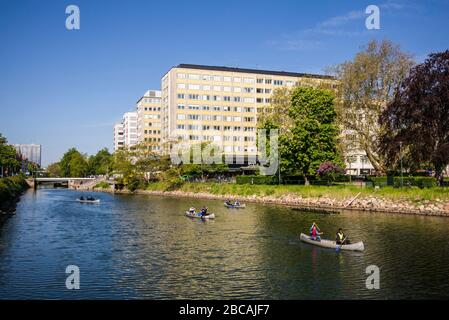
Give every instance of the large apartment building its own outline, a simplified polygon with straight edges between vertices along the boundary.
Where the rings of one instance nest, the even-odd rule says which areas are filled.
[[[155,152],[159,152],[161,149],[161,91],[157,90],[148,90],[137,102],[136,106],[137,118],[137,140],[139,143],[144,142]]]
[[[220,147],[226,155],[231,155],[252,157],[257,155],[256,138],[257,116],[266,108],[270,106],[272,93],[276,88],[291,87],[302,85],[318,85],[324,83],[332,85],[335,80],[331,77],[327,76],[289,72],[260,70],[185,64],[181,64],[170,69],[162,78],[161,84],[162,92],[162,141],[165,147],[164,151],[169,152],[171,147],[180,141],[184,144],[192,144],[206,141],[210,141]]]
[[[285,87],[290,88],[296,86],[332,87],[336,85],[336,80],[330,76],[290,72],[185,64],[180,64],[170,69],[161,79],[161,91],[149,90],[137,101],[136,112],[125,112],[121,126],[117,131],[123,130],[123,144],[120,137],[114,140],[115,150],[122,145],[131,146],[145,141],[154,151],[168,154],[176,144],[186,151],[187,146],[204,142],[211,142],[222,150],[228,159],[231,155],[236,162],[241,163],[242,159],[255,159],[257,155],[257,121],[260,114],[271,107],[272,94],[275,89]],[[371,174],[374,170],[365,153],[357,148],[353,148],[344,155],[348,174],[356,175]],[[352,136],[345,130],[345,136]]]

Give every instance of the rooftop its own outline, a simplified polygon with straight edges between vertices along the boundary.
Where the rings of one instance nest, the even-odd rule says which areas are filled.
[[[213,66],[190,64],[180,64],[174,67],[177,68],[181,68],[192,69],[205,70],[220,71],[233,72],[246,73],[261,74],[281,76],[298,77],[314,78],[321,79],[328,79],[332,80],[334,77],[327,75],[323,75],[304,73],[291,72],[281,71],[276,71],[253,69],[239,68],[233,67],[217,66]]]

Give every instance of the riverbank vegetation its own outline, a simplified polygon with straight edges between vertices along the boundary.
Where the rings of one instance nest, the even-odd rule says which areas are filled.
[[[321,198],[344,199],[352,198],[361,193],[361,197],[375,196],[393,200],[403,200],[417,202],[428,200],[436,200],[449,201],[449,188],[443,188],[439,187],[422,189],[416,187],[402,188],[387,187],[378,189],[372,188],[367,188],[355,185],[315,186],[311,185],[307,186],[289,185],[247,185],[219,183],[200,183],[188,182],[184,183],[174,190],[168,182],[156,182],[147,185],[145,190],[150,191],[179,191],[189,193],[206,193],[214,195],[231,196],[237,198],[243,196],[267,197],[280,198],[285,196],[289,196],[305,198]]]
[[[0,177],[10,176],[16,174],[20,172],[21,166],[21,160],[19,155],[18,155],[14,146],[8,144],[7,140],[0,132]]]
[[[28,188],[28,185],[23,175],[18,175],[4,178],[0,178],[0,211],[8,212],[14,209],[15,204],[22,192]]]

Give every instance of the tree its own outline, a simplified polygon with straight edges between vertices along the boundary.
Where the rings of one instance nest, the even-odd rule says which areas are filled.
[[[368,44],[364,50],[356,54],[354,60],[342,63],[333,69],[339,82],[338,89],[338,104],[336,109],[338,116],[338,121],[340,125],[352,139],[342,139],[344,152],[356,149],[365,151],[370,162],[378,173],[385,173],[387,160],[379,149],[383,129],[379,124],[379,118],[388,103],[393,99],[395,90],[408,74],[413,62],[409,55],[401,51],[397,45],[385,40],[380,43],[373,41]]]
[[[62,175],[66,177],[85,177],[88,173],[88,165],[85,156],[80,153],[79,151],[74,148],[70,148],[64,155],[59,163],[61,170]]]
[[[337,150],[337,143],[338,129],[335,123],[336,114],[334,108],[334,98],[331,91],[324,89],[307,88],[299,87],[293,90],[291,97],[291,103],[288,114],[294,125],[286,132],[281,132],[279,139],[280,143],[281,163],[282,171],[292,174],[299,174],[303,176],[308,185],[308,176],[315,175],[319,166],[322,162],[329,161],[336,163],[341,163]]]
[[[258,119],[258,127],[264,129],[282,129],[284,131],[289,129],[293,124],[291,119],[289,116],[289,111],[291,103],[291,98],[292,90],[286,87],[282,87],[274,90],[271,99],[270,106],[264,109]]]
[[[89,157],[88,161],[88,165],[89,169],[88,170],[90,175],[104,175],[108,173],[110,168],[111,170],[112,168],[112,156],[109,152],[107,148],[103,148],[94,155]]]
[[[428,161],[433,165],[436,177],[441,185],[443,178],[443,170],[449,163],[449,49],[445,52],[430,54],[428,59],[423,63],[413,68],[409,76],[405,79],[394,97],[382,114],[380,124],[384,126],[386,130],[382,137],[383,150],[391,166],[398,159],[400,146],[407,150],[409,156],[416,163]]]
[[[0,176],[4,176],[7,171],[8,176],[9,175],[14,172],[19,172],[21,164],[20,159],[15,148],[7,143],[7,139],[0,134]]]
[[[62,175],[62,171],[59,162],[55,162],[57,163],[53,163],[47,166],[46,171],[50,177],[61,177]]]

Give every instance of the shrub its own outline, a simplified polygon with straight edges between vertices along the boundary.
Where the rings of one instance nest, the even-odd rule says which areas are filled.
[[[437,186],[437,182],[434,177],[416,176],[411,177],[405,176],[403,178],[403,186],[413,186],[421,188],[431,188]],[[369,179],[373,184],[375,186],[383,187],[387,185],[387,177],[370,177]],[[401,187],[401,177],[395,176],[394,179],[394,187]]]
[[[317,174],[321,179],[326,181],[331,182],[335,181],[338,176],[344,174],[344,169],[331,162],[323,162],[325,163],[321,163],[321,164],[317,170]]]
[[[265,176],[249,175],[247,176],[243,175],[241,176],[237,176],[236,179],[236,183],[239,184],[246,184],[265,185],[273,185],[278,184],[278,177],[276,176]]]
[[[110,188],[109,182],[108,184],[106,181],[103,181],[101,182],[94,186],[96,187],[93,188],[97,188],[106,189]]]

